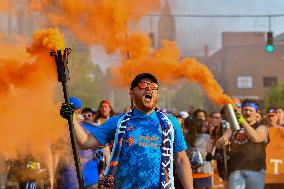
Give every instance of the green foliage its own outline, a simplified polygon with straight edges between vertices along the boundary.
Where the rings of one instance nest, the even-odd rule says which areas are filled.
[[[267,109],[268,107],[275,106],[280,106],[284,107],[284,84],[279,84],[271,87],[266,94],[264,98],[264,108]]]
[[[71,55],[70,54],[69,65],[70,79],[69,86],[70,96],[74,96],[78,97],[83,101],[83,105],[84,107],[88,106],[93,108],[97,108],[96,107],[100,100],[100,90],[102,87],[101,81],[103,76],[103,74],[101,70],[98,65],[93,64],[88,54],[88,51],[73,51]]]

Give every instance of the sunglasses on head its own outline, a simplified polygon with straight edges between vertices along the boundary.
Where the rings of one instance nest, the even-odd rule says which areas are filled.
[[[143,90],[147,88],[148,87],[152,89],[153,90],[158,90],[159,89],[159,85],[156,83],[151,82],[153,83],[150,82],[139,82],[137,87],[141,90]]]
[[[88,114],[82,114],[83,118],[92,117],[92,114],[90,113]]]

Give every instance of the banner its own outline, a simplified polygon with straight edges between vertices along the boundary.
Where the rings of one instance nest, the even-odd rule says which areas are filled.
[[[270,143],[267,145],[266,150],[266,167],[267,165],[266,174],[266,183],[284,183],[284,128],[276,127],[272,127],[268,129],[269,131]]]

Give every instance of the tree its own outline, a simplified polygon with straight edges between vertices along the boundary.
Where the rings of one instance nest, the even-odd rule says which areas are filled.
[[[90,107],[95,108],[101,99],[101,95],[100,91],[101,91],[103,85],[101,82],[103,74],[99,66],[93,63],[90,58],[88,50],[73,50],[69,60],[70,81],[69,88],[70,92],[70,96],[75,96],[79,98],[83,101],[83,106],[86,107],[86,106]],[[71,49],[76,49],[75,47]]]
[[[284,84],[278,84],[271,87],[266,94],[264,98],[264,108],[267,109],[268,107],[275,106],[284,106]]]

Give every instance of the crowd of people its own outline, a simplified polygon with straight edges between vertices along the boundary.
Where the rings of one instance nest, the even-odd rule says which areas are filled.
[[[176,113],[168,112],[158,107],[159,83],[154,75],[147,73],[143,73],[136,76],[131,83],[129,93],[131,100],[131,105],[122,113],[116,113],[108,100],[102,100],[96,110],[89,107],[84,107],[80,98],[70,97],[70,104],[63,104],[60,111],[61,116],[66,119],[72,118],[77,142],[80,148],[80,158],[85,188],[89,189],[104,188],[183,188],[190,189],[209,188],[213,185],[212,180],[214,172],[214,161],[217,165],[218,175],[222,179],[225,189],[261,189],[265,187],[266,154],[265,149],[270,141],[268,128],[273,127],[284,128],[284,111],[282,107],[269,107],[266,112],[262,111],[258,102],[248,99],[242,101],[233,97],[236,118],[240,127],[239,131],[235,130],[229,120],[225,106],[218,111],[207,112],[203,109],[196,109],[189,105],[189,110]],[[54,161],[51,173],[47,175],[47,182],[40,185],[37,181],[32,179],[19,181],[18,185],[7,184],[2,188],[44,188],[77,189],[78,185],[74,163],[67,160],[72,156],[71,148],[68,154],[60,154],[57,145],[51,147]],[[14,171],[10,169],[8,180],[13,176]]]

